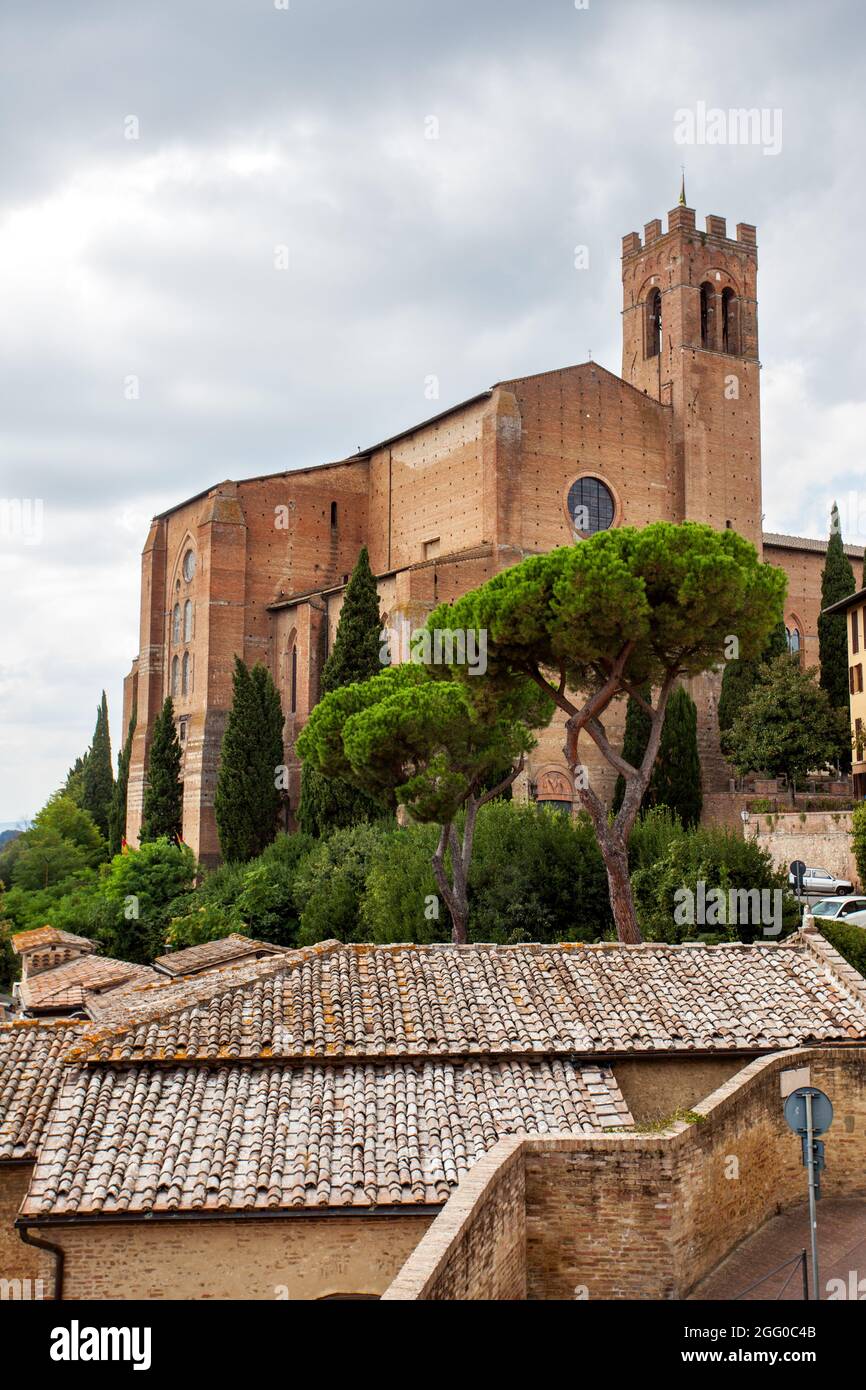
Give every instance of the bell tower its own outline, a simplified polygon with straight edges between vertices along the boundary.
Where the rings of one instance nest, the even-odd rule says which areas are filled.
[[[759,370],[756,287],[757,265],[756,228],[749,224],[737,224],[736,239],[728,238],[724,217],[707,215],[705,232],[696,230],[694,210],[686,206],[684,187],[678,206],[669,212],[666,232],[658,218],[645,225],[643,239],[634,231],[623,238],[623,379],[672,409],[676,493],[680,518],[708,523],[719,529],[732,528],[751,540],[761,553],[761,477]]]

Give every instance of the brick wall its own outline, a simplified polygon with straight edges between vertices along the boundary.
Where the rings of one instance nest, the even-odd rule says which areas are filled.
[[[342,1294],[379,1296],[390,1283],[432,1219],[428,1214],[387,1217],[368,1214],[353,1216],[290,1217],[278,1220],[190,1221],[114,1224],[48,1228],[35,1232],[65,1249],[64,1299],[106,1300],[155,1299],[314,1300]],[[52,1289],[53,1259],[42,1255],[40,1271],[48,1289]]]
[[[504,1238],[477,1240],[476,1231],[521,1230],[512,1204],[520,1183],[514,1167],[523,1167],[526,1296],[531,1299],[635,1299],[682,1298],[735,1247],[777,1211],[806,1199],[799,1142],[784,1123],[780,1072],[809,1065],[812,1084],[826,1091],[835,1104],[834,1124],[825,1137],[827,1166],[821,1184],[828,1197],[866,1193],[866,1048],[798,1049],[754,1061],[695,1107],[700,1122],[679,1123],[661,1132],[503,1139],[458,1188],[385,1296],[394,1299],[440,1299],[459,1287],[463,1298],[488,1298]],[[520,1283],[520,1271],[511,1267],[512,1289]]]
[[[460,1186],[460,1202],[449,1201],[382,1298],[403,1301],[421,1296],[436,1300],[518,1300],[526,1298],[525,1170],[522,1139],[514,1137],[501,1141],[486,1156],[476,1162]],[[414,1292],[422,1270],[424,1295]]]
[[[32,1163],[0,1163],[0,1280],[35,1279],[39,1274],[39,1252],[23,1243],[14,1227],[14,1223],[28,1187],[32,1173]]]

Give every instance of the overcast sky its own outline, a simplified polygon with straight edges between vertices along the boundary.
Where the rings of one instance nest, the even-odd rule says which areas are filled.
[[[675,0],[347,0],[147,0],[147,4],[4,0],[0,38],[0,500],[11,501],[0,521],[0,825],[32,816],[90,740],[100,689],[108,689],[114,752],[121,737],[121,680],[138,648],[139,555],[152,514],[218,481],[337,459],[504,378],[593,358],[620,372],[620,237],[676,204],[682,162],[699,227],[709,212],[758,225],[765,528],[822,535],[831,493],[840,498],[845,539],[866,539],[866,490],[859,501],[866,436],[866,357],[861,249],[865,233],[863,0],[728,0],[723,4]],[[781,111],[764,144],[678,144],[678,110]],[[575,270],[575,246],[588,247],[589,269]],[[438,407],[424,395],[428,377],[439,378]]]

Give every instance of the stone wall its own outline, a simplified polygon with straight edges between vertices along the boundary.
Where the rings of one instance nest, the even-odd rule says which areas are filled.
[[[759,813],[752,815],[746,833],[756,839],[760,846],[768,852],[776,865],[787,872],[791,862],[800,859],[808,866],[824,867],[840,877],[848,878],[856,886],[859,880],[851,843],[852,812],[797,812],[774,815]]]
[[[836,1108],[833,1126],[825,1137],[827,1166],[821,1184],[828,1197],[866,1193],[866,1048],[798,1049],[754,1061],[694,1108],[697,1120],[654,1133],[534,1137],[501,1141],[454,1194],[385,1296],[391,1298],[435,1300],[444,1297],[487,1298],[495,1285],[494,1268],[500,1261],[519,1180],[513,1169],[522,1163],[524,1190],[524,1273],[527,1298],[533,1299],[681,1299],[734,1248],[776,1212],[805,1198],[806,1189],[799,1142],[784,1122],[781,1072],[809,1066],[812,1084],[828,1092]],[[518,1288],[522,1275],[511,1264],[509,1288]],[[498,1232],[497,1237],[479,1241],[477,1231]]]
[[[216,1219],[115,1223],[40,1228],[33,1233],[61,1246],[65,1252],[63,1299],[106,1300],[138,1299],[313,1300],[350,1294],[377,1297],[386,1289],[433,1218],[429,1214],[386,1217],[364,1213],[347,1217],[330,1215],[225,1221]],[[54,1258],[47,1253],[40,1256],[40,1272],[48,1290],[53,1290]]]

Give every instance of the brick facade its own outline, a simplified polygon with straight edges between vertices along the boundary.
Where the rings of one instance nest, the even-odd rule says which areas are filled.
[[[143,553],[140,646],[125,686],[124,721],[137,699],[138,719],[130,769],[127,838],[137,842],[153,722],[166,695],[173,690],[184,749],[184,837],[204,863],[218,859],[213,800],[235,655],[270,666],[283,700],[289,782],[285,824],[292,825],[300,788],[294,741],[318,696],[320,672],[335,633],[344,585],[362,544],[367,544],[388,626],[420,625],[436,603],[449,600],[526,556],[569,543],[575,534],[567,503],[570,486],[585,476],[601,480],[613,501],[613,525],[692,519],[735,529],[762,546],[756,230],[744,223],[728,238],[724,218],[708,217],[706,231],[697,231],[693,209],[671,211],[665,233],[657,220],[623,239],[623,377],[592,362],[506,381],[419,426],[337,463],[219,485],[155,518]],[[786,569],[792,585],[785,619],[799,631],[808,662],[816,659],[822,548],[793,538],[772,537],[766,556]],[[542,736],[515,793],[543,800],[572,800],[559,719]],[[728,771],[719,753],[715,713],[720,677],[708,675],[690,683],[698,708],[705,791],[726,791]],[[590,778],[604,796],[612,792],[613,774],[593,746],[584,750]],[[650,312],[656,292],[661,311],[658,351],[652,350]],[[619,738],[625,711],[617,709],[609,720],[609,733]]]
[[[678,1122],[660,1133],[512,1138],[500,1141],[459,1186],[385,1294],[385,1299],[432,1300],[454,1297],[483,1300],[491,1296],[536,1299],[681,1299],[771,1215],[805,1199],[806,1189],[799,1142],[783,1118],[781,1072],[810,1067],[810,1082],[831,1096],[836,1116],[825,1137],[826,1161],[821,1188],[828,1198],[866,1194],[866,1049],[801,1049],[754,1061],[695,1107],[696,1123]],[[514,1247],[514,1233],[525,1235],[522,1269]],[[500,1282],[497,1272],[507,1267],[508,1276]]]

